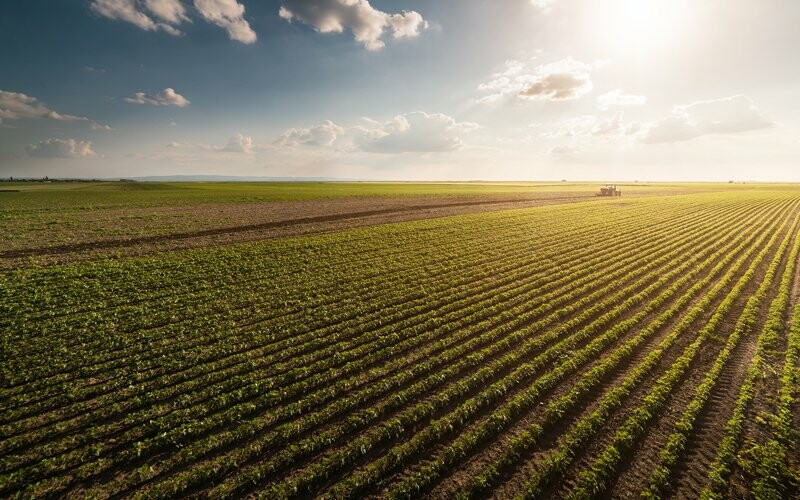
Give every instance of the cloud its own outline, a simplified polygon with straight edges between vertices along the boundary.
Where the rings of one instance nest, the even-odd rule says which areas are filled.
[[[137,104],[145,104],[159,106],[168,106],[172,105],[183,108],[189,105],[191,102],[171,88],[167,88],[155,95],[149,95],[142,92],[138,92],[134,94],[134,97],[124,98],[125,102]]]
[[[106,70],[101,68],[97,68],[90,66],[84,66],[83,68],[85,72],[92,74],[105,74]]]
[[[563,156],[581,152],[596,146],[612,144],[616,147],[629,144],[631,139],[627,138],[629,126],[623,125],[623,112],[619,111],[611,117],[601,117],[590,115],[585,115],[561,121],[557,129],[542,133],[541,137],[552,140],[557,140],[561,143],[551,147],[545,152],[549,155]]]
[[[621,89],[617,89],[601,95],[597,97],[598,107],[603,110],[615,107],[641,106],[647,103],[647,97],[642,95],[624,94]]]
[[[143,2],[145,7],[156,17],[168,23],[177,25],[189,20],[185,7],[179,0],[144,0]]]
[[[186,151],[224,153],[241,153],[250,154],[263,147],[257,145],[252,137],[237,133],[229,139],[225,146],[219,146],[202,143],[179,142],[173,141],[166,144],[166,148]]]
[[[478,90],[486,94],[477,100],[485,104],[507,99],[540,100],[560,101],[579,98],[593,90],[593,86],[590,76],[591,71],[596,65],[584,63],[570,58],[566,58],[559,61],[547,64],[534,65],[534,60],[523,62],[515,60],[506,61],[504,70],[492,75],[491,79],[479,85]]]
[[[293,128],[289,129],[279,136],[273,143],[276,146],[287,148],[292,148],[300,146],[333,146],[338,137],[344,135],[345,129],[328,120],[319,125],[309,128]]]
[[[606,135],[610,135],[622,131],[623,129],[621,121],[622,119],[623,113],[619,112],[609,119],[602,119],[597,121],[591,130],[591,135],[595,136]]]
[[[417,37],[421,31],[428,28],[428,23],[416,11],[403,11],[398,14],[390,14],[373,8],[367,0],[284,0],[278,15],[288,21],[297,20],[312,27],[321,33],[341,33],[346,29],[350,29],[356,40],[372,51],[380,50],[385,44],[382,38],[386,30],[390,30],[394,39]]]
[[[361,124],[348,127],[343,127],[329,121],[311,128],[293,128],[286,131],[277,138],[273,144],[280,148],[315,147],[327,147],[344,152],[364,152],[389,154],[410,153],[429,153],[453,151],[463,146],[462,136],[478,128],[477,124],[469,122],[459,122],[447,115],[439,113],[413,112],[396,116],[388,121],[380,122],[367,118],[363,119]]]
[[[581,116],[562,121],[556,131],[546,132],[541,135],[546,138],[577,137],[605,136],[623,133],[624,129],[622,123],[623,113],[620,112],[609,118],[601,118],[596,116],[588,115]]]
[[[133,0],[91,0],[90,9],[98,15],[114,20],[125,21],[147,31],[155,31],[160,29],[174,36],[182,35],[182,32],[169,23],[178,24],[184,20],[185,12],[174,21],[170,21],[171,17],[177,14],[183,7],[178,0],[145,0],[143,6],[141,1]],[[168,22],[158,22],[145,12],[145,8],[149,12]]]
[[[359,134],[355,142],[356,146],[363,151],[379,153],[430,152],[443,152],[456,150],[463,146],[461,136],[478,128],[477,124],[469,122],[458,122],[453,118],[445,114],[437,113],[414,112],[398,116],[373,128],[358,127]]]
[[[90,8],[94,13],[107,18],[127,22],[147,31],[161,30],[174,36],[183,35],[178,26],[191,21],[186,7],[181,0],[91,0]],[[236,0],[194,0],[194,8],[203,19],[226,30],[230,39],[247,44],[254,43],[258,37],[244,18],[245,7]]]
[[[574,154],[580,152],[580,148],[574,145],[558,145],[550,148],[546,151],[546,154],[554,156],[562,156]]]
[[[49,119],[64,122],[83,122],[88,123],[93,130],[111,130],[110,126],[99,124],[85,117],[77,116],[56,112],[34,97],[21,93],[14,92],[0,91],[0,120],[37,119]]]
[[[219,150],[224,152],[247,153],[252,153],[254,149],[254,142],[252,138],[248,136],[245,136],[239,133],[229,139],[228,144]]]
[[[82,158],[94,156],[95,152],[92,149],[90,141],[77,141],[73,139],[49,139],[27,146],[26,150],[29,156],[40,158]]]
[[[592,90],[592,84],[587,75],[583,74],[563,73],[552,73],[541,76],[539,79],[520,91],[520,97],[550,100],[574,99]]]
[[[236,0],[194,0],[195,7],[204,19],[226,30],[230,39],[246,44],[256,43],[257,35],[251,28],[247,20],[244,19],[245,7]]]
[[[737,95],[730,97],[716,100],[700,101],[689,105],[677,106],[673,109],[672,113],[645,127],[640,137],[641,141],[647,143],[664,143],[685,141],[709,134],[734,134],[772,127],[774,123],[765,117],[758,109],[750,98],[742,95]]]

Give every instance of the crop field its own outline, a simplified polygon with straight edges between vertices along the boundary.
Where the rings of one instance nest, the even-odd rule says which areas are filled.
[[[5,183],[0,186],[0,326],[0,498],[124,497],[275,498],[611,498],[800,498],[800,185],[625,184],[622,197],[595,198],[596,184],[305,184]]]

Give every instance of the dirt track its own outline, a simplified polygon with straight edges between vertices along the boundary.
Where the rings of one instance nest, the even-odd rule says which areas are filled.
[[[89,259],[110,255],[121,256],[144,255],[155,252],[228,244],[280,237],[320,233],[380,224],[482,212],[586,201],[598,199],[585,193],[543,197],[541,193],[536,196],[512,197],[457,197],[363,198],[319,201],[288,201],[265,203],[220,204],[124,210],[107,210],[91,213],[92,218],[79,225],[82,232],[56,227],[50,231],[59,233],[43,238],[40,233],[36,239],[60,244],[40,245],[34,240],[5,244],[6,248],[0,247],[0,268],[11,269],[37,263],[55,263]],[[96,237],[98,231],[103,235],[112,232],[120,237]],[[147,221],[155,221],[156,229],[151,228]],[[172,219],[171,224],[164,224],[164,219]]]

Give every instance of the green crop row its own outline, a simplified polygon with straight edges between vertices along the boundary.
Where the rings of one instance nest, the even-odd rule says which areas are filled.
[[[0,371],[0,497],[120,496],[293,497],[419,497],[442,483],[452,493],[468,471],[478,471],[458,496],[483,497],[505,477],[534,467],[526,492],[539,497],[568,469],[602,428],[612,442],[579,477],[577,496],[601,491],[620,459],[636,443],[702,352],[720,352],[716,362],[702,383],[693,408],[699,412],[747,325],[733,331],[726,347],[707,346],[720,332],[724,318],[747,301],[741,325],[767,296],[750,296],[748,281],[765,278],[761,288],[771,292],[778,266],[797,257],[800,239],[795,239],[799,199],[793,191],[771,190],[631,201],[620,205],[600,203],[518,210],[373,227],[325,235],[20,270],[0,274],[0,344],[6,361]],[[775,442],[788,447],[796,389],[799,340],[790,340],[778,408],[787,429],[775,427]],[[566,432],[555,447],[530,462],[534,450],[562,427]],[[623,405],[634,406],[632,416],[617,429],[605,425]],[[786,302],[794,281],[787,263],[778,298]],[[774,342],[775,332],[760,334],[759,346]],[[773,302],[770,326],[781,316]],[[769,487],[788,487],[785,475]]]
[[[786,251],[791,247],[793,256],[797,255],[793,241],[798,241],[795,233],[796,224],[783,241],[762,282],[754,295],[750,297],[736,324],[733,332],[703,380],[697,388],[691,401],[680,418],[675,424],[675,430],[669,437],[660,454],[660,461],[651,475],[649,485],[644,494],[650,498],[658,498],[662,490],[668,485],[672,469],[680,457],[693,430],[695,420],[707,401],[722,371],[742,337],[751,333],[756,324],[761,305],[766,299]],[[782,313],[782,308],[776,312],[778,324]],[[793,275],[789,271],[787,284]]]
[[[93,452],[96,452],[96,450],[93,450]],[[45,463],[50,463],[51,462],[47,462]],[[44,463],[42,464],[40,465],[44,465]],[[86,453],[85,451],[84,454]]]
[[[420,329],[425,330],[433,325],[432,321],[442,323],[449,322],[448,314],[434,318],[425,315],[426,310],[417,310],[413,308],[403,309],[398,307],[398,312],[402,314],[407,311],[404,315],[410,319],[420,322],[427,317],[429,325],[422,324]],[[454,301],[438,310],[442,313],[447,313],[448,309],[456,311],[453,319],[458,317],[457,306],[464,304],[464,297],[471,297],[471,301],[477,302],[475,295],[481,296],[478,292],[485,292],[480,288],[473,294],[471,289],[467,289],[457,294],[450,296]],[[514,305],[509,302],[514,300],[514,296],[504,296],[503,282],[499,280],[493,280],[495,287],[489,289],[493,301],[503,300],[508,305]],[[535,281],[531,283],[529,278],[524,275],[514,274],[509,278],[511,284],[524,289],[531,290],[540,284]],[[224,358],[241,357],[246,361],[254,355],[258,356],[258,365],[265,365],[272,363],[269,356],[263,357],[270,352],[250,350],[241,356],[235,355],[228,356]],[[297,353],[302,353],[306,344],[301,343],[297,345],[301,338],[294,338],[295,346],[287,345],[288,349],[283,348],[279,351],[282,358],[297,359],[292,357]],[[544,281],[540,283],[547,283],[547,287],[538,289],[539,294],[548,288],[553,288],[563,286],[575,280],[575,276],[566,276],[565,279],[558,280],[554,283]],[[101,408],[108,402],[97,398],[98,394],[94,392],[89,392],[81,397],[85,399],[92,398],[94,403]],[[409,328],[414,323],[404,322],[396,323],[388,313],[388,324],[396,329],[401,328]],[[215,375],[228,377],[232,374],[222,370],[218,359],[211,366]],[[194,362],[187,376],[196,380],[197,374],[202,373],[197,370],[198,364]],[[158,387],[142,385],[143,380],[136,380],[140,391],[152,391]],[[58,415],[62,417],[69,414],[69,409],[61,406],[58,409]],[[344,337],[336,336],[340,343],[335,345],[340,351],[344,350],[342,343]],[[549,275],[559,272],[562,268],[556,267],[547,271]],[[80,391],[77,395],[74,391],[69,394],[73,398],[79,397]],[[595,262],[603,262],[603,259],[598,257]],[[611,251],[608,255],[613,258],[615,253]],[[511,293],[520,293],[519,289],[511,291]],[[115,397],[115,393],[110,393],[109,397]],[[370,322],[367,322],[365,328],[369,328]],[[171,378],[170,384],[177,381]],[[315,342],[319,339],[311,338]],[[481,305],[486,308],[486,303]],[[250,362],[250,368],[254,368]],[[658,237],[657,233],[653,238]]]
[[[560,362],[524,390],[520,392],[501,408],[497,408],[478,426],[466,432],[462,432],[455,441],[440,452],[441,457],[428,463],[420,470],[389,491],[390,496],[409,497],[416,495],[435,480],[458,461],[468,456],[477,445],[496,436],[537,403],[545,392],[560,383],[566,376],[597,357],[604,348],[617,341],[620,337],[648,315],[659,309],[681,290],[683,286],[696,279],[710,262],[732,247],[730,243],[721,250],[716,250],[721,243],[717,242],[708,248],[697,247],[691,258],[662,276],[650,287],[657,288],[667,287],[665,291],[645,306],[640,308],[636,314],[606,330],[581,349],[571,353],[570,357]],[[647,290],[631,296],[616,307],[622,310],[631,310],[644,303],[643,297],[647,295]],[[686,300],[690,295],[684,294],[681,299]]]
[[[558,449],[549,453],[526,484],[526,496],[531,498],[540,496],[558,475],[562,473],[572,464],[578,453],[605,423],[615,409],[619,407],[644,378],[651,372],[677,339],[688,331],[691,325],[701,317],[713,303],[717,296],[724,295],[723,301],[717,306],[711,321],[707,324],[694,343],[699,344],[710,334],[725,314],[730,310],[736,297],[746,285],[765,256],[769,247],[764,245],[764,241],[775,239],[777,235],[766,231],[759,235],[753,234],[751,239],[756,241],[745,254],[740,257],[728,273],[693,307],[658,345],[648,353],[646,357],[634,367],[620,383],[603,395],[592,412],[583,416],[571,426]],[[754,253],[759,253],[749,265],[743,275],[737,278],[740,269]],[[642,413],[642,418],[649,418],[656,413],[654,409],[649,415]],[[553,406],[557,409],[559,401],[554,401]],[[647,397],[653,394],[651,389]],[[778,224],[777,217],[773,224]]]
[[[733,413],[726,425],[726,434],[719,446],[716,458],[709,471],[709,483],[700,494],[703,499],[720,498],[724,495],[740,443],[744,427],[747,411],[753,397],[757,380],[764,372],[764,364],[765,351],[775,344],[777,337],[785,331],[784,317],[790,304],[790,296],[794,281],[800,247],[800,236],[796,235],[792,249],[788,257],[777,295],[771,303],[766,321],[759,336],[755,354],[749,365],[745,379],[742,383]],[[766,494],[758,493],[758,498],[767,498]]]
[[[463,497],[478,498],[494,485],[503,470],[512,466],[520,456],[532,448],[546,429],[558,422],[586,395],[614,370],[623,360],[632,355],[635,349],[659,331],[685,307],[703,293],[694,311],[685,316],[672,335],[668,335],[665,340],[673,340],[686,329],[700,311],[704,310],[724,288],[744,262],[747,255],[757,249],[752,246],[755,233],[742,232],[740,236],[716,251],[703,262],[704,267],[716,263],[706,275],[686,290],[670,308],[660,314],[648,324],[610,353],[603,356],[595,366],[583,374],[569,392],[549,402],[543,413],[542,422],[532,425],[504,443],[501,455],[483,467],[483,472],[473,477],[468,487],[459,494]],[[691,281],[697,278],[700,270],[689,272],[682,281]],[[737,262],[719,279],[720,273],[738,258]],[[658,350],[653,352],[658,354],[663,353],[666,343],[662,342]],[[769,217],[769,214],[760,214],[761,218]],[[738,257],[746,249],[744,256]],[[706,288],[715,283],[710,290]]]
[[[343,425],[337,425],[327,432],[322,434],[318,434],[313,437],[311,442],[307,445],[302,443],[294,446],[281,455],[286,455],[286,459],[280,455],[268,463],[262,464],[264,471],[255,471],[247,474],[254,474],[260,476],[264,475],[269,468],[273,468],[279,463],[285,463],[288,465],[295,458],[289,459],[289,456],[294,456],[300,451],[309,452],[313,449],[317,449],[325,445],[329,440],[338,439],[333,436],[343,436],[356,430],[349,426]],[[424,416],[429,411],[434,411],[435,408],[426,404],[422,406],[413,407],[409,410],[405,410],[401,415],[408,415],[410,418],[408,425]],[[462,393],[470,386],[464,387],[462,384],[451,385],[451,389],[443,394],[441,393],[437,396],[437,400],[443,405],[448,401],[455,399],[457,395]],[[206,479],[202,471],[204,464],[200,469],[196,468],[192,471],[183,475],[187,476],[191,475],[195,477],[194,482],[200,482]],[[471,386],[479,380],[484,380],[487,373],[493,373],[484,368],[470,378]],[[526,331],[515,331],[513,324],[503,328],[508,332],[514,332],[513,337],[521,339],[527,339]],[[230,468],[226,467],[222,470],[231,470],[241,468],[241,459],[232,458],[234,459],[224,459],[230,463]],[[254,447],[252,441],[250,441],[251,445],[247,453],[239,453],[247,457],[251,456],[259,450],[263,450],[267,444]],[[590,299],[570,306],[575,311],[583,310],[585,304],[597,299],[588,298]],[[517,359],[528,351],[523,347],[518,347],[516,351],[511,359]],[[496,348],[507,344],[507,340],[495,344],[489,352],[496,351]],[[395,395],[390,402],[395,401],[404,401],[407,399],[401,395]],[[209,467],[217,469],[221,462],[218,460],[209,463]],[[290,424],[289,427],[293,432],[285,439],[288,441],[288,437],[296,435],[296,426]],[[508,360],[509,354],[500,360],[505,362],[506,367],[512,363]],[[534,339],[533,345],[542,345],[542,339]],[[480,366],[479,359],[485,359],[486,354],[484,354],[473,364]],[[360,450],[367,448],[359,444],[351,446],[352,449],[354,446]],[[386,438],[391,437],[392,433],[391,432],[383,434]],[[369,420],[375,420],[370,411],[366,414],[371,417]],[[280,435],[276,432],[272,432],[267,435],[277,436]],[[608,273],[598,273],[596,277],[604,276]],[[394,420],[406,419],[398,415]],[[598,295],[598,298],[606,294],[601,291]],[[557,308],[560,304],[547,304]],[[313,422],[310,418],[303,418],[299,421],[307,420]],[[453,396],[444,398],[443,396],[449,393]],[[354,419],[352,423],[358,423],[360,419]],[[525,317],[517,318],[522,320],[524,325]],[[552,333],[547,337],[556,337]],[[443,376],[435,378],[443,378],[444,373],[439,373]],[[585,311],[582,316],[587,316]],[[564,303],[570,303],[568,300]],[[558,312],[563,312],[566,310],[562,310]],[[163,490],[167,492],[172,490]],[[495,362],[495,366],[499,363]],[[423,413],[419,413],[422,409]],[[616,300],[616,297],[611,298]],[[588,313],[591,315],[592,311]],[[181,491],[179,488],[177,491]]]
[[[622,458],[622,454],[630,450],[645,429],[647,424],[663,406],[677,383],[683,377],[691,362],[698,353],[703,342],[714,333],[747,284],[753,280],[756,268],[752,265],[746,272],[703,329],[697,339],[685,349],[682,354],[656,383],[642,403],[614,434],[611,442],[587,471],[581,473],[579,483],[573,490],[568,493],[567,498],[583,498],[601,493],[606,487],[611,476]],[[741,335],[741,331],[753,322],[760,300],[749,300],[744,310],[737,321],[737,328],[730,334],[726,348],[735,345]],[[775,241],[779,238],[781,232],[776,232],[755,259],[753,264],[759,264],[768,254]],[[777,267],[781,260],[783,254],[777,251],[771,262],[770,268]],[[788,243],[791,235],[786,233],[783,243]],[[762,283],[772,284],[768,275]],[[783,221],[784,227],[789,221]]]

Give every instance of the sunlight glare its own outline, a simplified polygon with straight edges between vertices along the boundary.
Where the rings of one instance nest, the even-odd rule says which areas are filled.
[[[605,48],[613,54],[628,54],[647,55],[674,47],[682,42],[687,33],[687,24],[689,19],[690,5],[686,0],[611,0],[597,3],[597,9],[592,22],[599,38],[604,44]]]

